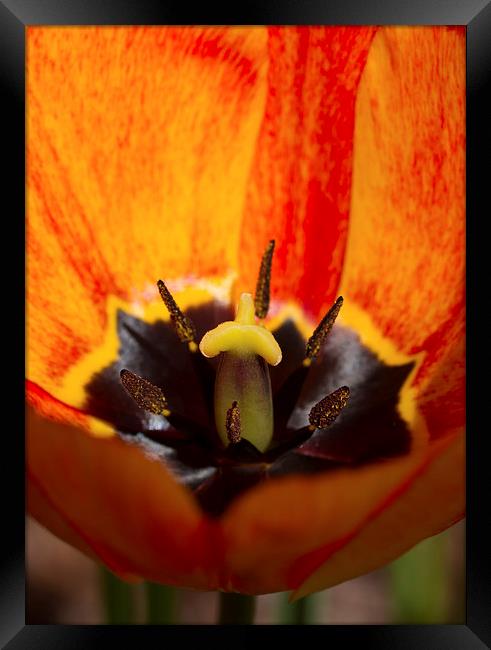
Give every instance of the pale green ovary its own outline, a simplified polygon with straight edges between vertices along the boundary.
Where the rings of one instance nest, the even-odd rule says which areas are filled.
[[[281,349],[271,333],[261,325],[255,325],[254,304],[251,294],[242,293],[235,320],[222,323],[205,334],[198,347],[205,357],[213,357],[223,353],[217,372],[215,388],[215,415],[217,430],[225,446],[229,444],[225,423],[227,412],[233,402],[237,401],[240,413],[241,437],[246,439],[262,452],[266,451],[271,441],[273,433],[273,411],[270,378],[266,362],[275,366],[281,361],[282,355]]]

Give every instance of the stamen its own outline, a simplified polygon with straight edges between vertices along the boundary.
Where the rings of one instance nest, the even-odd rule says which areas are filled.
[[[344,297],[340,296],[329,310],[315,330],[307,343],[306,350],[306,357],[303,363],[306,366],[310,365],[313,359],[317,356],[324,341],[331,330],[342,306]]]
[[[270,241],[263,255],[257,282],[255,296],[254,300],[256,316],[261,319],[265,318],[269,310],[270,296],[270,283],[272,262],[275,244],[275,240],[270,240]]]
[[[158,415],[170,416],[170,411],[166,399],[161,389],[150,382],[142,378],[126,369],[122,369],[120,373],[121,380],[124,387],[140,408],[144,409]]]
[[[226,417],[226,430],[228,439],[232,443],[238,443],[241,439],[240,411],[238,405],[238,401],[233,401],[231,408],[227,410]]]
[[[178,336],[181,342],[188,342],[188,345],[191,352],[197,352],[196,330],[193,322],[180,310],[171,294],[162,280],[158,280],[157,284],[161,297],[169,312],[171,320],[176,330]]]
[[[339,388],[332,393],[328,395],[315,405],[311,410],[309,416],[309,421],[312,429],[319,428],[325,428],[334,422],[348,402],[350,391],[347,385]]]

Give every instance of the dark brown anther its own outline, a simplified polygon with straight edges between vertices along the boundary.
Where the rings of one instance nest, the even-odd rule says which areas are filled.
[[[203,387],[207,408],[211,419],[213,419],[214,407],[213,408],[214,382],[215,375],[212,368],[199,351],[195,326],[191,319],[184,314],[177,305],[171,294],[162,280],[158,280],[157,285],[161,296],[169,312],[171,320],[181,342],[187,342],[194,367]]]
[[[226,417],[226,430],[228,438],[231,443],[238,443],[241,439],[240,411],[238,405],[238,401],[233,401],[231,408],[227,410]]]
[[[184,315],[184,314],[177,305],[171,294],[162,280],[158,280],[157,284],[161,297],[169,312],[171,320],[176,330],[178,336],[181,342],[188,342],[191,350],[197,351],[196,331],[195,327],[191,319]]]
[[[315,405],[311,410],[309,416],[309,421],[311,426],[317,428],[325,428],[332,424],[346,405],[350,395],[350,391],[347,385],[339,388],[332,393],[328,395]]]
[[[344,297],[340,296],[329,310],[315,330],[307,343],[306,350],[306,358],[303,365],[308,365],[317,356],[324,341],[331,330],[342,306]]]
[[[257,317],[262,319],[266,317],[269,309],[270,299],[270,283],[272,262],[275,244],[275,240],[270,240],[270,241],[263,255],[256,287],[254,302],[255,306],[255,314]]]
[[[170,413],[166,399],[161,389],[154,385],[150,382],[123,368],[120,373],[121,380],[123,385],[126,390],[135,401],[139,407],[154,414],[168,416]]]

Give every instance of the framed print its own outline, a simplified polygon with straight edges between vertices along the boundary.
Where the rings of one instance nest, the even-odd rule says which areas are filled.
[[[103,8],[75,2],[65,5],[11,1],[1,4],[3,82],[6,90],[9,194],[15,201],[8,220],[25,256],[17,274],[8,261],[6,280],[25,276],[25,284],[6,283],[25,325],[25,445],[21,447],[18,418],[6,439],[9,462],[6,490],[10,508],[2,594],[5,646],[82,647],[134,636],[169,642],[204,632],[212,640],[242,624],[245,635],[295,633],[297,625],[328,642],[347,639],[380,647],[480,648],[489,642],[486,535],[481,483],[484,457],[477,413],[484,400],[484,383],[472,377],[479,361],[478,279],[487,275],[474,248],[484,188],[485,88],[489,75],[491,13],[488,2],[376,6],[354,2],[339,5],[210,12],[117,3]],[[56,618],[65,597],[50,596],[49,584],[64,584],[67,603],[97,566],[103,567],[98,616],[91,625],[77,625],[78,611]],[[383,604],[355,620],[336,608],[336,595],[351,585],[368,585],[360,598]],[[208,592],[209,613],[193,621],[175,613],[178,589],[197,607],[199,593]],[[442,610],[439,603],[464,602],[462,523],[466,515],[466,607]],[[450,561],[440,541],[445,530],[460,530]],[[312,616],[313,594],[330,597],[325,618]],[[84,559],[77,574],[66,547]]]

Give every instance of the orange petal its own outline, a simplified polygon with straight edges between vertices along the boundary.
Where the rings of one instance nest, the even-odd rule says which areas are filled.
[[[89,429],[89,416],[80,410],[66,404],[52,396],[34,382],[26,380],[26,400],[28,404],[36,410],[39,415],[55,421],[72,424],[82,429]]]
[[[26,483],[28,511],[35,519],[64,541],[73,546],[94,560],[98,560],[98,558],[90,546],[84,540],[53,507],[33,480],[28,479]]]
[[[224,516],[223,523],[227,551],[228,587],[254,594],[280,591],[297,587],[331,554],[345,545],[378,517],[383,525],[382,513],[393,508],[408,495],[407,503],[415,506],[406,528],[399,527],[400,553],[425,536],[452,522],[463,510],[463,487],[461,479],[463,472],[462,451],[455,457],[451,454],[451,463],[446,465],[445,455],[448,444],[447,438],[429,451],[414,451],[410,456],[362,468],[342,470],[324,475],[288,477],[271,481],[251,491],[235,503]],[[384,531],[378,530],[378,549],[373,542],[370,553],[374,556],[364,560],[365,564],[383,562],[385,557],[392,558],[396,546],[391,539],[385,544],[383,539]],[[425,509],[420,508],[422,498],[421,491],[426,495]],[[448,477],[445,472],[450,466],[457,471]],[[346,579],[340,572],[338,582]],[[386,535],[393,535],[393,531],[387,528]],[[411,500],[414,492],[418,495],[418,499]],[[451,496],[451,504],[446,503]]]
[[[265,30],[261,28],[71,27],[29,27],[27,47],[28,83],[28,195],[28,302],[29,377],[49,390],[55,389],[66,370],[103,339],[108,294],[130,299],[152,285],[160,277],[219,274],[235,268],[244,195],[264,104],[267,59]]]
[[[268,85],[265,108],[248,187],[241,238],[240,272],[239,289],[249,291],[255,286],[260,257],[268,240],[274,238],[277,243],[273,265],[272,296],[276,299],[301,298],[304,307],[315,316],[334,299],[343,263],[350,195],[355,97],[360,77],[375,30],[370,27],[282,27],[269,29],[268,48],[269,52]]]
[[[122,579],[133,582],[137,582],[142,579],[126,571],[123,565],[117,563],[114,557],[107,554],[97,555],[94,549],[96,545],[90,540],[85,540],[85,536],[84,531],[73,528],[70,524],[53,506],[34,479],[28,473],[27,480],[27,501],[29,513],[41,524],[62,540],[76,548],[96,562],[105,561],[108,567]]]
[[[71,529],[99,557],[112,569],[122,575],[141,576],[151,580],[204,589],[216,589],[216,548],[220,540],[214,528],[203,516],[190,493],[174,481],[165,468],[163,462],[148,455],[135,445],[128,444],[115,437],[103,439],[91,436],[76,427],[44,419],[31,409],[28,415],[27,440],[27,472],[36,492],[41,494],[50,511],[38,507],[38,501],[30,502],[34,514],[55,533],[59,532],[59,519],[67,523],[63,530]],[[51,516],[54,510],[60,517]]]
[[[460,329],[459,324],[454,327],[449,327],[447,342],[444,352],[440,353],[438,362],[434,367],[428,381],[420,388],[417,399],[419,408],[425,420],[431,438],[435,439],[462,430],[465,422],[465,344],[464,333],[460,331],[456,334],[455,329]]]
[[[465,511],[465,481],[464,440],[462,436],[456,436],[450,442],[446,441],[402,494],[373,517],[338,551],[335,547],[319,549],[296,562],[290,575],[294,588],[307,572],[308,577],[297,589],[293,595],[294,599],[322,590],[371,571],[393,560],[423,539],[439,532],[460,519]],[[312,565],[316,567],[325,562],[310,575]]]
[[[427,353],[416,380],[420,383],[427,380],[432,365],[439,362],[463,337],[464,328],[465,104],[465,30],[440,27],[388,27],[380,30],[373,42],[358,90],[355,127],[352,199],[350,215],[350,231],[341,289],[346,301],[352,301],[367,311],[384,334],[396,342],[400,350],[408,354]],[[459,360],[463,358],[459,347]]]

